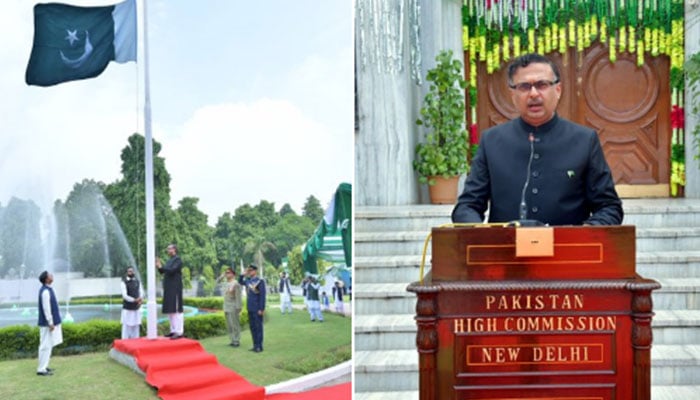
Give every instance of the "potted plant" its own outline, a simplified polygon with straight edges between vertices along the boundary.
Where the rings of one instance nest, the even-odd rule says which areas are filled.
[[[462,75],[462,63],[457,59],[453,59],[453,54],[451,50],[439,52],[436,58],[437,66],[427,72],[426,81],[430,82],[429,90],[424,99],[416,124],[425,127],[427,132],[424,142],[416,145],[413,167],[418,174],[420,183],[428,183],[431,194],[431,202],[435,204],[452,204],[456,201],[458,180],[460,176],[468,171],[467,157],[469,142],[465,124],[465,113],[464,90],[467,84]]]

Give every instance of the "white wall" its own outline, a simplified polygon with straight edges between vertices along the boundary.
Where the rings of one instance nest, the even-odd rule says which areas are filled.
[[[700,161],[693,159],[697,152],[692,133],[693,129],[700,122],[697,117],[692,116],[690,111],[692,106],[690,93],[686,90],[685,111],[685,117],[686,133],[685,137],[686,149],[685,157],[686,161],[686,181],[685,196],[688,198],[700,198]],[[685,54],[687,59],[693,54],[700,51],[700,8],[698,0],[686,1],[685,8],[685,30],[686,34],[685,41]]]

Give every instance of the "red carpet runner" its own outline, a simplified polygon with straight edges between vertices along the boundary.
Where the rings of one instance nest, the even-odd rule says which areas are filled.
[[[265,396],[265,388],[253,385],[244,378],[231,370],[219,364],[215,356],[206,352],[199,342],[189,339],[172,340],[161,338],[155,340],[141,339],[115,340],[113,346],[115,350],[134,357],[138,366],[146,375],[146,382],[158,389],[158,396],[165,400],[265,400],[317,400],[331,399],[336,400],[351,399],[351,384],[347,383],[300,393],[284,393]]]

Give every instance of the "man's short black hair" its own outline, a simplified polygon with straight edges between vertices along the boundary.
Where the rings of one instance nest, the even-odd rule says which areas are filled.
[[[45,284],[47,279],[49,275],[49,272],[45,270],[39,276],[39,281],[43,284]]]
[[[549,58],[537,53],[529,53],[520,56],[516,58],[509,64],[508,69],[508,84],[513,86],[513,77],[519,68],[524,68],[534,63],[542,63],[550,65],[551,68],[555,76],[555,81],[560,81],[560,73],[558,68],[556,64],[551,60]]]

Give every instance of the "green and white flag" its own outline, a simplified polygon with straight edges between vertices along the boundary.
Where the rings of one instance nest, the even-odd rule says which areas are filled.
[[[57,3],[37,4],[34,8],[34,40],[25,78],[27,85],[49,86],[64,82],[96,77],[104,71],[111,60],[121,63],[136,61],[137,38],[136,7],[135,0],[127,0],[116,5],[97,7],[81,7]]]

